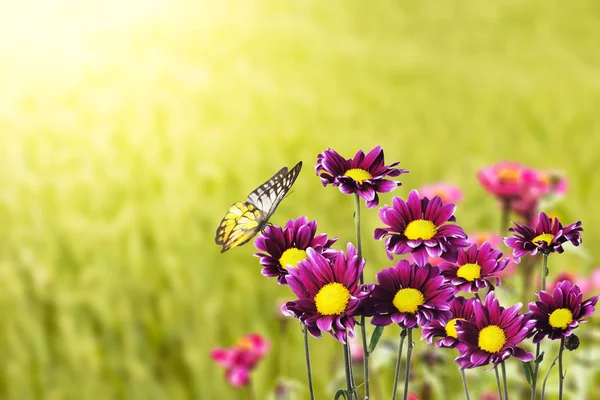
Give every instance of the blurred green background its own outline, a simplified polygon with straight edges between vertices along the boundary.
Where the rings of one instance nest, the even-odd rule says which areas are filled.
[[[313,172],[317,154],[330,146],[349,158],[359,149],[383,145],[388,163],[397,160],[410,172],[394,195],[405,196],[411,188],[442,180],[461,186],[466,196],[456,215],[467,232],[499,229],[497,203],[476,184],[476,169],[507,158],[536,167],[563,170],[570,181],[569,193],[556,210],[566,223],[583,220],[586,258],[572,253],[550,258],[551,276],[561,269],[585,274],[598,264],[600,215],[596,211],[600,189],[598,177],[600,133],[600,2],[595,0],[474,2],[344,1],[93,1],[89,2],[27,0],[0,4],[0,399],[236,399],[244,396],[230,387],[209,357],[211,348],[232,345],[242,333],[258,332],[272,341],[272,352],[253,375],[257,399],[267,399],[278,375],[299,383],[298,399],[307,398],[301,336],[295,321],[289,321],[287,334],[282,337],[276,316],[277,301],[292,298],[288,290],[262,275],[251,243],[221,255],[213,240],[216,227],[232,202],[240,200],[282,166],[304,161],[303,173],[271,222],[278,225],[303,214],[318,221],[320,231],[339,237],[342,245],[353,239],[353,200],[332,187],[323,188]],[[567,353],[567,390],[572,399],[592,398],[598,389],[598,348],[590,345],[586,354]],[[311,341],[318,398],[331,398],[330,386],[342,349],[330,336]],[[460,397],[460,378],[448,351],[443,365],[416,368],[415,391],[431,380],[435,398]],[[363,211],[364,242],[368,280],[391,263],[371,234],[380,223],[375,210]],[[482,390],[494,389],[494,374],[480,369],[467,373],[475,399]],[[383,394],[391,391],[392,359],[377,375]],[[519,364],[510,362],[510,385],[516,390],[521,381]],[[579,331],[592,335],[599,328],[587,323]],[[508,291],[500,291],[499,298],[515,302]],[[395,341],[398,331],[391,327],[385,335]],[[432,348],[419,340],[416,349]],[[384,205],[393,195],[382,195]]]

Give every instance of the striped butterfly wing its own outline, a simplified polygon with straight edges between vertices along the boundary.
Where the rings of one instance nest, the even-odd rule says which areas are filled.
[[[289,191],[300,173],[302,167],[302,163],[300,160],[289,172],[286,166],[280,170],[272,177],[248,195],[247,203],[254,204],[258,209],[262,211],[265,216],[264,224],[266,224],[275,211],[277,207]]]

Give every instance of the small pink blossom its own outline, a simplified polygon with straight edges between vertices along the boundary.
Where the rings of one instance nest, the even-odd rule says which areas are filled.
[[[477,178],[485,189],[490,193],[496,196],[500,199],[512,200],[521,196],[527,187],[539,182],[538,174],[535,170],[528,168],[521,164],[516,162],[503,161],[492,166],[480,169],[477,173]]]
[[[269,343],[258,334],[247,334],[241,338],[235,346],[231,348],[217,348],[211,351],[211,358],[220,365],[226,368],[225,377],[232,386],[237,387],[245,386],[250,380],[249,374],[251,370],[255,368],[259,362],[266,354],[270,347]]]
[[[502,242],[502,238],[500,235],[490,232],[481,231],[469,234],[468,238],[471,244],[476,244],[479,248],[485,242],[489,242],[492,248],[498,249]]]
[[[592,286],[593,288],[596,292],[600,292],[600,267],[596,267],[592,272],[591,276]]]
[[[455,204],[459,202],[463,199],[463,193],[459,187],[448,183],[440,182],[421,187],[419,191],[423,197],[427,197],[431,199],[436,196],[440,197],[443,203],[453,203]]]

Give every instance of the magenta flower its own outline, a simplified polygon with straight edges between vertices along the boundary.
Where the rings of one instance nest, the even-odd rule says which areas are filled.
[[[489,242],[486,242],[478,249],[476,244],[471,245],[469,248],[459,251],[456,263],[445,263],[440,265],[441,273],[447,281],[453,285],[456,293],[462,291],[476,293],[481,289],[500,285],[500,279],[497,274],[505,268],[509,261],[508,258],[501,259],[503,254],[499,251],[492,248]]]
[[[365,155],[363,150],[358,151],[353,159],[345,159],[331,148],[319,154],[315,168],[316,174],[320,176],[323,186],[330,184],[339,186],[341,193],[350,194],[356,193],[365,200],[367,208],[375,208],[379,203],[378,193],[390,192],[402,184],[397,181],[391,181],[383,178],[390,177],[396,177],[404,173],[408,173],[408,170],[393,168],[400,163],[396,162],[389,165],[384,165],[384,155],[382,147],[378,146]]]
[[[211,353],[211,358],[226,369],[225,377],[233,387],[239,387],[247,385],[250,380],[250,373],[267,353],[269,349],[269,343],[258,334],[247,334],[241,338],[235,346],[231,348],[220,348],[214,349]]]
[[[456,261],[458,253],[457,248],[469,246],[467,236],[462,228],[454,224],[447,224],[448,220],[453,222],[457,219],[453,216],[456,206],[452,204],[443,204],[440,198],[436,196],[430,200],[426,197],[420,198],[418,191],[413,190],[409,193],[407,203],[398,197],[392,198],[392,207],[386,206],[379,209],[379,216],[383,223],[389,226],[385,228],[376,228],[374,235],[375,239],[380,240],[387,236],[385,240],[386,252],[391,260],[391,253],[400,254],[410,253],[417,264],[421,266],[427,264],[429,257],[440,257],[451,262]]]
[[[532,319],[535,323],[533,342],[538,343],[545,337],[555,340],[570,336],[572,332],[579,324],[587,321],[586,317],[591,315],[594,311],[598,300],[598,296],[594,296],[584,301],[582,292],[578,286],[573,286],[570,281],[566,280],[559,283],[554,289],[552,294],[542,291],[536,293],[540,301],[530,303],[529,308],[531,312]]]
[[[509,228],[509,231],[515,234],[511,237],[505,237],[504,241],[507,246],[513,249],[513,256],[519,258],[527,254],[534,255],[538,253],[547,254],[554,252],[562,253],[564,250],[562,245],[567,242],[571,242],[574,246],[578,246],[582,242],[580,232],[582,232],[581,221],[575,223],[564,227],[557,218],[551,219],[543,212],[539,214],[538,222],[535,230],[528,226],[514,223],[515,227]]]
[[[278,283],[282,285],[286,284],[286,278],[289,274],[288,268],[296,268],[298,263],[307,258],[306,249],[310,247],[328,258],[335,258],[337,251],[330,247],[338,238],[331,239],[325,234],[316,235],[317,223],[313,220],[309,222],[307,217],[303,216],[295,220],[288,221],[284,227],[274,226],[268,226],[254,242],[255,246],[260,252],[254,253],[255,256],[260,258],[260,263],[263,267],[262,274],[268,277],[277,277]]]
[[[451,319],[447,320],[441,319],[435,319],[423,328],[422,337],[431,345],[433,338],[438,337],[443,338],[435,342],[435,347],[454,348],[460,345],[459,342],[456,329],[456,321],[463,320],[471,321],[474,316],[473,302],[478,301],[474,298],[466,299],[464,297],[458,296],[451,300],[450,305]]]
[[[451,184],[441,182],[421,187],[419,191],[423,197],[432,198],[437,196],[441,199],[443,203],[451,203],[455,204],[459,202],[463,199],[463,194],[460,188]]]
[[[537,171],[526,167],[520,163],[514,162],[504,161],[489,167],[480,169],[477,174],[478,180],[487,191],[502,200],[511,200],[520,197],[527,188],[540,182]]]
[[[449,302],[453,296],[453,288],[444,282],[444,278],[440,274],[439,269],[426,264],[420,267],[416,264],[412,264],[405,260],[400,260],[397,265],[380,271],[376,276],[378,283],[373,289],[370,297],[365,304],[365,313],[372,316],[371,323],[377,326],[385,326],[396,322],[400,327],[410,329],[425,325],[434,320],[450,320],[451,316]]]
[[[290,274],[287,278],[287,282],[293,292],[298,296],[298,300],[287,302],[282,308],[283,312],[293,315],[306,325],[312,336],[321,337],[321,331],[328,332],[342,343],[346,343],[348,334],[352,338],[355,321],[355,317],[360,311],[361,300],[369,296],[369,289],[367,285],[359,286],[359,279],[365,263],[364,259],[359,259],[356,250],[351,243],[347,244],[346,256],[343,252],[337,252],[335,259],[329,259],[311,248],[306,249],[308,258],[300,262],[297,268],[288,269]]]
[[[476,300],[473,304],[475,314],[474,319],[468,321],[458,320],[456,324],[457,336],[462,346],[457,347],[460,352],[459,356],[455,359],[455,363],[459,365],[461,370],[492,364],[496,365],[512,356],[522,361],[533,361],[534,355],[517,346],[525,339],[536,322],[531,321],[529,315],[520,315],[521,302],[507,309],[501,307],[492,290],[485,298],[483,303]]]
[[[476,244],[480,248],[485,242],[489,242],[492,248],[498,248],[503,243],[502,238],[503,237],[499,235],[491,232],[481,231],[473,233],[468,235],[469,242],[472,244]]]

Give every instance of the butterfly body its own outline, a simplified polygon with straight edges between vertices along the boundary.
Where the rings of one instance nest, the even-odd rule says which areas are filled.
[[[286,167],[282,168],[272,177],[249,194],[245,202],[236,202],[229,209],[216,230],[215,243],[223,246],[221,253],[234,247],[243,245],[253,238],[256,234],[264,229],[279,204],[288,192],[298,176],[302,166],[301,161],[290,170]]]

